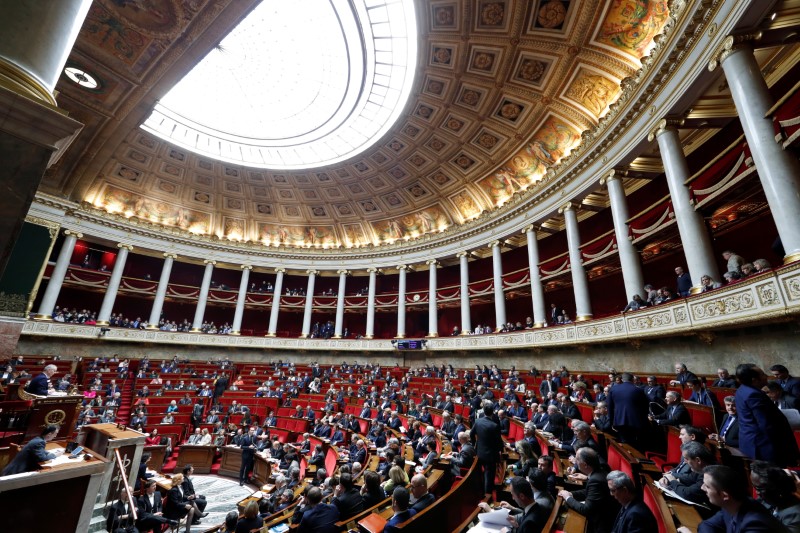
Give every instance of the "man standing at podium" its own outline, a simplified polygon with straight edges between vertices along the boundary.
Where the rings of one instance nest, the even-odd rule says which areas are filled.
[[[239,479],[241,486],[248,481],[248,473],[253,470],[257,442],[257,438],[255,434],[255,426],[249,428],[249,433],[243,436],[240,441],[241,455],[241,465]]]
[[[15,457],[2,472],[1,476],[5,476],[27,472],[36,471],[39,469],[39,463],[54,459],[63,453],[63,449],[56,450],[52,453],[47,452],[45,448],[47,442],[51,441],[58,434],[59,426],[55,425],[47,425],[44,429],[39,437],[35,437],[29,442],[25,446]]]
[[[43,372],[34,377],[26,386],[25,391],[31,394],[42,396],[47,396],[51,378],[56,372],[58,368],[54,365],[50,364],[44,367]]]

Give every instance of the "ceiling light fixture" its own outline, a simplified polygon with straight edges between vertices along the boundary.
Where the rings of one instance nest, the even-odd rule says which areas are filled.
[[[92,76],[85,71],[75,67],[66,67],[64,70],[65,75],[73,82],[83,87],[90,89],[96,89],[99,85],[98,81]]]

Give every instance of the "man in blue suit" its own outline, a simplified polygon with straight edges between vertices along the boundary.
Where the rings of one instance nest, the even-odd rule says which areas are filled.
[[[607,399],[609,417],[622,442],[628,443],[638,449],[642,449],[640,441],[644,429],[649,427],[648,416],[649,399],[643,390],[633,384],[633,376],[629,373],[623,373],[621,377],[622,383],[611,387]]]
[[[766,385],[768,378],[762,369],[751,362],[737,366],[736,376],[740,384],[735,396],[735,402],[739,423],[739,434],[740,450],[750,458],[769,461],[783,467],[796,465],[798,454],[798,447],[792,430],[786,417],[761,389]]]
[[[398,487],[394,489],[392,497],[392,508],[394,512],[393,516],[387,521],[383,529],[383,533],[394,533],[400,530],[396,526],[406,521],[416,514],[416,510],[409,509],[410,495],[408,491],[403,487]]]
[[[711,504],[720,508],[719,512],[699,524],[698,533],[722,533],[728,531],[745,532],[781,532],[787,530],[764,506],[747,496],[748,485],[739,473],[727,466],[716,465],[705,467],[704,472],[703,489],[706,493]],[[688,528],[682,527],[677,530],[682,533],[690,532]]]
[[[47,396],[49,387],[50,380],[57,370],[56,365],[48,364],[43,370],[43,372],[34,377],[25,387],[25,391],[31,394],[42,396]]]
[[[29,442],[25,446],[6,467],[2,472],[0,476],[5,476],[27,472],[37,471],[39,468],[39,463],[54,459],[62,453],[62,449],[55,450],[53,453],[46,452],[46,443],[54,439],[58,433],[59,427],[55,425],[47,425],[39,436],[34,438]]]
[[[339,520],[339,511],[335,505],[321,503],[322,499],[322,491],[317,487],[312,487],[305,497],[306,509],[303,515],[297,530],[298,533],[338,533],[335,523]]]
[[[623,472],[616,470],[608,473],[607,480],[609,492],[617,501],[621,507],[613,525],[612,533],[654,532],[658,530],[656,520],[652,512],[638,495],[634,484],[630,477]]]

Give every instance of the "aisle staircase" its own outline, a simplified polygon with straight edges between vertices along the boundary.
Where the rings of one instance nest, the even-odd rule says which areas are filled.
[[[129,372],[129,378],[125,380],[122,385],[121,406],[117,413],[116,422],[127,425],[130,422],[132,406],[135,400],[136,392],[134,387],[135,383],[135,370],[131,369]],[[134,367],[132,363],[130,367]]]

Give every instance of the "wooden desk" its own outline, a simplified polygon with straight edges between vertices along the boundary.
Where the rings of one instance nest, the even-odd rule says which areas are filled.
[[[237,478],[238,479],[242,463],[242,449],[236,446],[226,446],[221,448],[222,452],[220,467],[218,474]]]
[[[166,445],[154,445],[152,446],[145,446],[143,451],[151,454],[151,458],[148,464],[149,468],[158,472],[160,472],[164,463],[166,452]]]
[[[272,476],[272,464],[263,453],[256,453],[253,474],[254,481],[260,486],[268,484]]]
[[[180,446],[175,472],[180,472],[186,464],[192,464],[196,474],[210,474],[216,448],[213,446],[206,446],[185,444]]]

